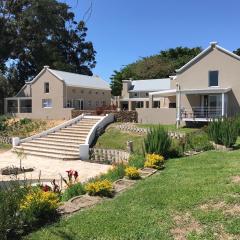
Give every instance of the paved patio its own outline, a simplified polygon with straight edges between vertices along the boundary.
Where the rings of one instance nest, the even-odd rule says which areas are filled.
[[[92,163],[81,161],[82,160],[67,161],[30,156],[28,156],[22,160],[22,166],[25,168],[34,168],[34,171],[32,172],[25,173],[25,177],[30,180],[34,181],[38,180],[40,171],[41,171],[41,178],[43,182],[48,182],[54,179],[60,180],[60,173],[63,177],[67,177],[66,170],[72,169],[78,171],[79,175],[79,180],[82,182],[88,179],[98,175],[107,171],[111,166],[102,164]],[[19,160],[17,157],[17,155],[10,150],[0,154],[0,169],[9,166],[15,166],[19,167]],[[0,174],[0,181],[8,181],[14,177],[12,176],[4,176]],[[24,174],[19,174],[17,179],[24,180]]]

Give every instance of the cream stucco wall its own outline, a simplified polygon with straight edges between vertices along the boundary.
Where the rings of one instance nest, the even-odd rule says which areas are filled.
[[[219,87],[226,88],[230,87],[232,90],[228,95],[228,113],[232,114],[240,111],[239,102],[240,104],[240,61],[229,55],[221,51],[214,47],[211,52],[204,56],[197,62],[181,73],[178,73],[176,80],[171,80],[171,87],[176,89],[176,83],[177,81],[180,85],[181,90],[188,89],[197,89],[208,88],[209,75],[209,71],[214,70],[219,71]],[[181,95],[181,105],[187,108],[191,108],[191,106],[200,104],[200,98],[197,97]]]
[[[104,102],[105,102],[105,106],[109,106],[111,103],[111,90],[92,89],[88,88],[74,87],[67,86],[66,89],[66,94],[65,99],[69,100],[74,99],[82,99],[83,101],[83,105],[84,109],[82,110],[93,110],[97,108],[97,107],[101,107],[104,106]]]
[[[175,124],[176,122],[176,109],[172,108],[150,108],[146,109],[142,108],[138,108],[136,109],[138,116],[138,121],[139,123],[150,124]]]

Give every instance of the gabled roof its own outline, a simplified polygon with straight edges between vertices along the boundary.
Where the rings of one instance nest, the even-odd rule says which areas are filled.
[[[41,72],[29,83],[31,83],[35,82],[45,71],[48,71],[60,80],[64,82],[67,86],[71,86],[87,88],[98,89],[107,90],[111,90],[108,83],[99,77],[97,76],[90,76],[79,74],[62,71],[50,69],[48,66],[45,66]]]
[[[191,60],[179,69],[176,70],[176,73],[180,73],[184,71],[188,68],[194,64],[203,57],[212,51],[212,50],[217,49],[222,52],[238,60],[240,60],[240,57],[232,52],[229,51],[223,48],[218,45],[217,46],[217,42],[210,42],[210,46],[208,47]]]
[[[170,89],[170,78],[166,78],[162,79],[156,79],[142,80],[138,80],[132,81],[132,89],[128,91],[130,92],[137,92],[144,91],[148,92],[157,91],[161,90]]]

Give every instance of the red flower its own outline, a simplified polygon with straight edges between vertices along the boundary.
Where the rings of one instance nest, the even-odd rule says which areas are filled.
[[[51,187],[47,185],[43,185],[45,186],[42,186],[42,189],[44,192],[51,191]]]
[[[74,176],[75,180],[76,180],[78,176],[79,176],[77,171],[74,171]]]

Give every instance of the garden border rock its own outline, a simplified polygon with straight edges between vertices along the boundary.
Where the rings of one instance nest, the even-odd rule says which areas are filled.
[[[96,196],[91,196],[87,194],[82,195],[78,196],[72,198],[66,202],[61,205],[58,209],[59,214],[63,215],[64,216],[72,214],[81,210],[86,209],[95,205],[102,202],[108,198]],[[141,176],[140,180],[132,180],[125,178],[119,179],[114,182],[113,181],[113,186],[120,185],[119,189],[115,189],[116,196],[120,193],[130,188],[138,181],[143,180],[148,177],[158,172],[158,170],[149,168],[143,168],[139,170],[140,172],[140,176]],[[122,187],[121,188],[121,184],[118,183],[121,182],[128,183],[127,187],[126,185]],[[74,204],[73,202],[75,201],[78,200],[78,204]],[[85,203],[87,202],[91,203],[89,204]]]

